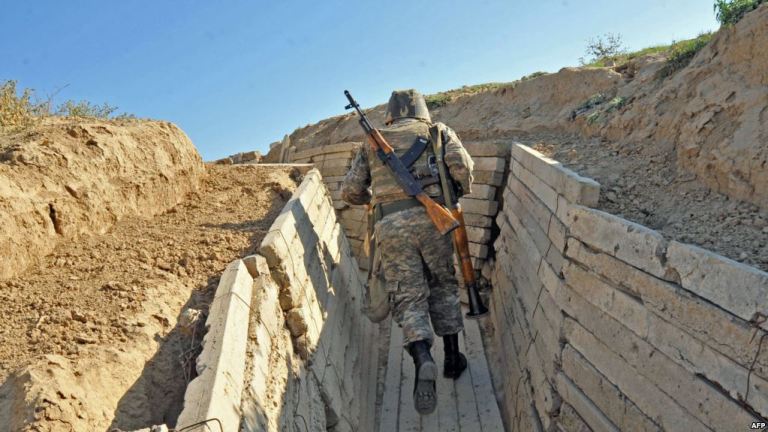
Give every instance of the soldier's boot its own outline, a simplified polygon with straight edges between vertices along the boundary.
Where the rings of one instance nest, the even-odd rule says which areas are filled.
[[[467,366],[467,361],[465,356],[459,351],[458,338],[458,333],[443,336],[445,358],[444,365],[443,376],[447,378],[458,379]]]
[[[419,414],[424,415],[434,412],[437,402],[436,385],[437,371],[437,367],[430,353],[430,348],[428,343],[422,340],[414,342],[409,345],[408,350],[414,361],[416,371],[413,396],[414,400],[414,407]]]

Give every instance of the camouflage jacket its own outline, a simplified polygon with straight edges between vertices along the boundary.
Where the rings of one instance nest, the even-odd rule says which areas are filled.
[[[470,156],[463,146],[457,134],[449,127],[442,123],[435,123],[441,129],[444,148],[444,159],[452,178],[459,183],[465,194],[470,194],[473,179],[472,172],[474,164]],[[372,197],[370,189],[371,179],[369,157],[377,157],[371,154],[370,145],[363,145],[354,158],[351,168],[344,178],[342,189],[342,199],[349,204],[360,205],[369,203]],[[413,119],[403,119],[394,121],[393,125],[409,122],[418,121]]]

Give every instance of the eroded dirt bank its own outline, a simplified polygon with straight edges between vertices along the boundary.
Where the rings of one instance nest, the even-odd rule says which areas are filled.
[[[190,193],[182,203],[155,217],[128,216],[102,234],[86,234],[74,241],[61,243],[50,255],[35,258],[22,274],[0,282],[0,314],[5,319],[0,334],[0,431],[38,430],[45,431],[105,430],[111,426],[129,430],[164,423],[173,424],[180,409],[186,382],[190,379],[207,305],[218,282],[218,276],[232,259],[253,252],[296,185],[287,168],[251,166],[208,166],[198,191]]]
[[[202,160],[186,134],[171,123],[157,121],[76,119],[52,117],[38,120],[33,127],[13,134],[0,134],[0,251],[0,280],[12,276],[27,267],[35,258],[51,252],[59,242],[70,240],[82,234],[106,232],[116,221],[131,215],[152,216],[163,212],[179,203],[187,193],[195,190],[204,171]]]

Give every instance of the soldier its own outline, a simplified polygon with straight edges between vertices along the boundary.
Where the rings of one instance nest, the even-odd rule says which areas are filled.
[[[348,203],[358,205],[369,203],[374,206],[376,221],[373,232],[374,241],[381,254],[380,268],[371,268],[371,273],[383,272],[393,318],[403,330],[405,347],[414,360],[416,372],[414,387],[414,405],[419,414],[427,414],[434,411],[437,401],[435,386],[437,368],[430,352],[433,341],[433,332],[443,337],[445,357],[443,376],[457,379],[466,368],[467,362],[458,345],[458,334],[463,328],[463,324],[453,258],[452,234],[441,235],[427,215],[424,207],[416,200],[404,193],[391,172],[371,151],[367,144],[357,154],[343,182],[342,197]],[[436,159],[431,142],[436,127],[442,129],[444,159],[453,180],[465,194],[470,192],[473,162],[454,131],[442,123],[433,124],[423,96],[415,90],[393,91],[388,105],[385,122],[387,126],[379,130],[421,185],[425,193],[438,202],[443,202],[443,194],[435,163]]]

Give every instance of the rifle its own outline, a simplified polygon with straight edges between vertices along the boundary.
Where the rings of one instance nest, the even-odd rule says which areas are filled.
[[[377,156],[391,171],[399,185],[405,193],[415,198],[424,206],[429,217],[441,234],[445,234],[459,227],[459,223],[447,209],[436,202],[426,194],[410,172],[403,164],[395,152],[378,130],[373,127],[349,92],[345,89],[344,93],[350,103],[344,109],[354,108],[360,117],[359,122],[366,134],[372,150]]]
[[[433,147],[437,161],[437,166],[446,203],[452,215],[459,223],[459,227],[453,231],[454,248],[461,270],[464,282],[467,289],[469,305],[469,312],[465,315],[471,319],[476,319],[487,315],[488,310],[483,303],[478,291],[476,278],[469,251],[469,243],[462,210],[457,198],[454,186],[449,180],[449,176],[444,164],[441,132],[438,127],[434,127],[435,132],[432,137]]]

